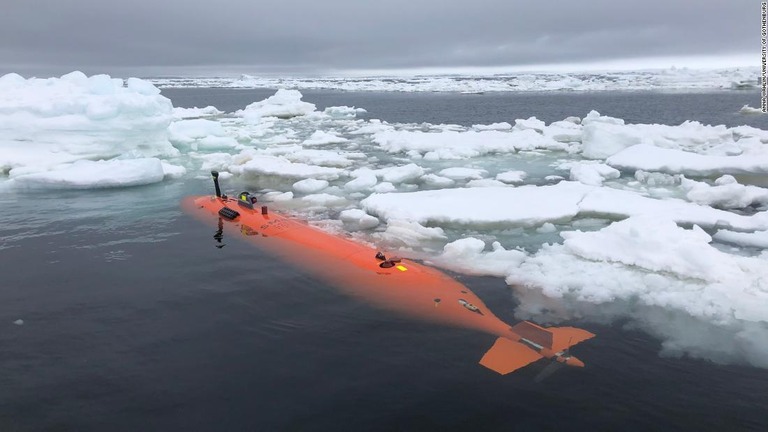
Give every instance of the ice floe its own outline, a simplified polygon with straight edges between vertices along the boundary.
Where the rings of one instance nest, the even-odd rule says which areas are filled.
[[[21,174],[46,173],[55,167],[81,160],[98,160],[119,157],[172,157],[179,154],[168,140],[168,127],[172,119],[172,105],[170,100],[160,95],[158,89],[148,82],[133,77],[125,81],[104,75],[87,76],[78,71],[57,78],[40,79],[36,78],[27,79],[12,73],[0,78],[0,173]]]

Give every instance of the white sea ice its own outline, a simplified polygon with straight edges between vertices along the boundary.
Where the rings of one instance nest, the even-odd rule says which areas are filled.
[[[451,179],[452,180],[470,180],[481,179],[489,173],[483,169],[460,167],[452,167],[450,168],[446,168],[442,170],[438,173],[439,176]]]
[[[744,114],[766,114],[759,108],[755,108],[748,105],[744,105],[739,111],[739,113]]]
[[[335,119],[351,119],[355,118],[359,114],[363,114],[367,112],[365,109],[346,106],[334,106],[328,107],[324,110],[324,113]]]
[[[529,129],[534,130],[542,134],[546,126],[543,121],[539,120],[535,117],[531,117],[527,119],[516,119],[513,129],[520,130],[524,130]]]
[[[194,107],[192,108],[174,107],[172,112],[175,119],[191,119],[203,117],[214,116],[223,114],[223,111],[218,110],[215,106],[207,106],[203,108]]]
[[[763,174],[768,173],[768,152],[755,154],[744,154],[736,156],[712,156],[674,149],[662,148],[652,145],[644,144],[630,147],[608,158],[606,163],[616,169],[631,171],[638,170],[662,172],[672,174],[683,174],[687,176],[702,177],[727,174]]]
[[[377,237],[388,243],[400,246],[413,247],[420,246],[427,242],[439,240],[444,240],[446,236],[443,229],[438,227],[431,228],[424,226],[415,221],[396,219],[387,221],[386,231],[376,234]]]
[[[369,215],[362,210],[358,209],[349,209],[341,212],[339,218],[343,222],[345,227],[352,230],[360,230],[374,228],[380,224],[378,219]]]
[[[506,250],[497,242],[492,243],[492,251],[484,251],[486,247],[485,242],[477,238],[469,237],[454,241],[445,245],[441,254],[432,260],[439,265],[470,274],[506,277],[510,270],[520,265],[526,258],[526,253],[516,250]]]
[[[165,178],[166,174],[163,163],[157,158],[143,158],[139,159],[119,159],[95,161],[81,160],[75,162],[54,167],[50,171],[19,175],[12,178],[14,186],[24,188],[66,189],[90,189],[123,187],[143,185],[160,182]],[[170,177],[179,172],[178,167],[167,165]]]
[[[378,184],[378,179],[375,172],[367,167],[353,171],[350,175],[355,178],[344,185],[344,189],[350,192],[357,192],[369,190]]]
[[[329,194],[325,193],[321,193],[317,194],[313,194],[302,197],[302,201],[314,206],[327,208],[330,207],[335,207],[342,206],[347,204],[347,200],[343,197],[336,195]]]
[[[264,175],[275,176],[289,178],[311,178],[325,180],[334,180],[343,174],[343,170],[336,168],[324,167],[300,163],[295,163],[283,157],[263,155],[254,155],[246,159],[245,163],[239,164],[235,163],[229,166],[229,171],[235,174],[255,176]]]
[[[494,123],[486,125],[480,124],[473,125],[472,128],[477,131],[498,130],[508,130],[512,129],[512,125],[507,122],[501,122],[497,123]]]
[[[318,192],[328,187],[329,186],[329,182],[325,180],[320,180],[309,178],[302,180],[298,181],[293,184],[293,189],[297,192],[305,194],[313,194]]]
[[[517,170],[508,171],[497,174],[495,178],[499,181],[505,183],[516,184],[523,183],[525,178],[528,174],[526,172]]]
[[[752,247],[768,249],[768,231],[742,232],[738,232],[726,230],[719,230],[713,235],[713,239],[722,242],[734,244],[746,247]]]
[[[632,216],[651,215],[662,215],[681,224],[697,224],[703,227],[722,227],[743,230],[768,229],[768,213],[761,213],[751,216],[740,215],[675,199],[657,199],[645,197],[634,192],[603,187],[595,187],[573,182],[561,182],[551,186],[491,187],[476,189],[443,189],[394,194],[374,194],[361,201],[364,210],[385,220],[396,219],[416,221],[423,224],[430,223],[479,227],[518,226],[537,226],[547,222],[569,221],[578,215],[587,216],[595,215],[620,219]]]
[[[385,182],[393,183],[395,184],[409,182],[418,179],[425,173],[423,168],[415,164],[407,164],[409,165],[391,167],[379,169],[377,172]]]
[[[425,174],[421,179],[427,186],[435,188],[444,188],[453,186],[455,184],[455,180],[445,177],[433,174]]]
[[[505,187],[508,185],[498,180],[492,179],[478,179],[474,180],[470,180],[465,186],[471,188],[490,187]]]
[[[570,179],[576,181],[589,185],[598,186],[602,185],[605,180],[620,178],[620,172],[616,169],[604,164],[598,163],[576,162],[571,164],[570,173]]]
[[[15,168],[25,173],[44,172],[57,165],[83,160],[109,159],[125,155],[132,157],[166,157],[179,155],[168,140],[167,128],[170,123],[172,107],[170,100],[160,95],[159,90],[150,83],[134,78],[125,81],[104,75],[87,76],[80,72],[73,72],[58,78],[41,79],[35,78],[25,79],[15,73],[0,77],[0,173],[8,173]]]
[[[392,219],[415,221],[422,224],[433,223],[442,225],[493,226],[537,226],[548,221],[571,220],[579,211],[579,202],[594,188],[573,182],[562,182],[557,185],[540,187],[535,186],[474,188],[446,189],[393,194],[374,194],[360,202],[363,209],[388,221]]]
[[[308,146],[318,146],[332,144],[344,143],[348,142],[348,139],[339,136],[333,133],[320,130],[317,130],[308,138],[301,144]]]
[[[316,107],[314,104],[302,101],[302,95],[299,91],[295,90],[278,89],[274,95],[260,101],[249,104],[246,108],[235,113],[243,118],[247,123],[257,123],[261,122],[263,117],[289,118],[306,115],[315,111]]]
[[[683,179],[680,186],[687,191],[686,197],[693,202],[714,207],[726,209],[741,209],[753,205],[763,205],[768,204],[768,189],[754,186],[747,186],[739,184],[733,176],[728,175],[717,178],[714,187],[706,183],[687,179]]]

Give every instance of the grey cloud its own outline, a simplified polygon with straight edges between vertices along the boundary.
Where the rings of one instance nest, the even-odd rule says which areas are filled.
[[[372,2],[345,0],[312,1],[308,0],[261,1],[137,0],[122,3],[108,0],[11,0],[0,17],[0,73],[21,69],[63,72],[78,68],[96,72],[108,72],[129,67],[153,67],[158,71],[173,67],[198,67],[285,71],[425,67],[494,66],[587,61],[656,56],[712,55],[754,52],[757,66],[759,45],[759,3],[751,0],[681,2],[650,0],[641,3],[598,0],[565,3],[499,0],[456,1],[418,0],[383,0]]]

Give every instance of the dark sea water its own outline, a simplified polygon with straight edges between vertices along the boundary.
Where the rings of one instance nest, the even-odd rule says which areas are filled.
[[[210,192],[209,181],[189,179],[130,189],[64,192],[0,193],[0,431],[527,431],[768,430],[768,370],[739,365],[718,365],[704,360],[659,357],[660,341],[640,332],[585,322],[569,322],[598,334],[572,351],[588,365],[584,370],[566,370],[539,384],[532,381],[543,365],[537,364],[502,377],[476,364],[495,338],[482,334],[407,319],[362,303],[233,237],[225,237],[225,248],[215,248],[214,228],[187,217],[178,206],[183,196]],[[305,100],[324,106],[353,105],[368,109],[367,116],[392,122],[489,123],[534,115],[548,122],[572,115],[583,116],[592,109],[633,122],[678,124],[686,119],[730,126],[748,124],[767,129],[765,117],[737,115],[741,105],[760,106],[756,92],[682,93],[460,94],[399,94],[304,91]],[[270,95],[272,91],[216,89],[164,90],[177,106],[213,105],[230,112]],[[457,276],[501,318],[514,323],[515,296],[501,279]]]

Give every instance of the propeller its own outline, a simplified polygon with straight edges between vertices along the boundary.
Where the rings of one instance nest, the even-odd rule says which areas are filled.
[[[539,383],[543,381],[561,369],[565,366],[564,364],[559,362],[555,359],[552,359],[548,365],[543,368],[541,372],[538,373],[534,379],[534,382]]]
[[[564,361],[560,361],[560,359],[567,359],[571,357],[569,349],[573,338],[569,338],[568,346],[558,357],[553,357],[548,365],[543,368],[541,372],[538,373],[534,379],[534,382],[539,383],[543,381],[561,369],[566,365]]]

